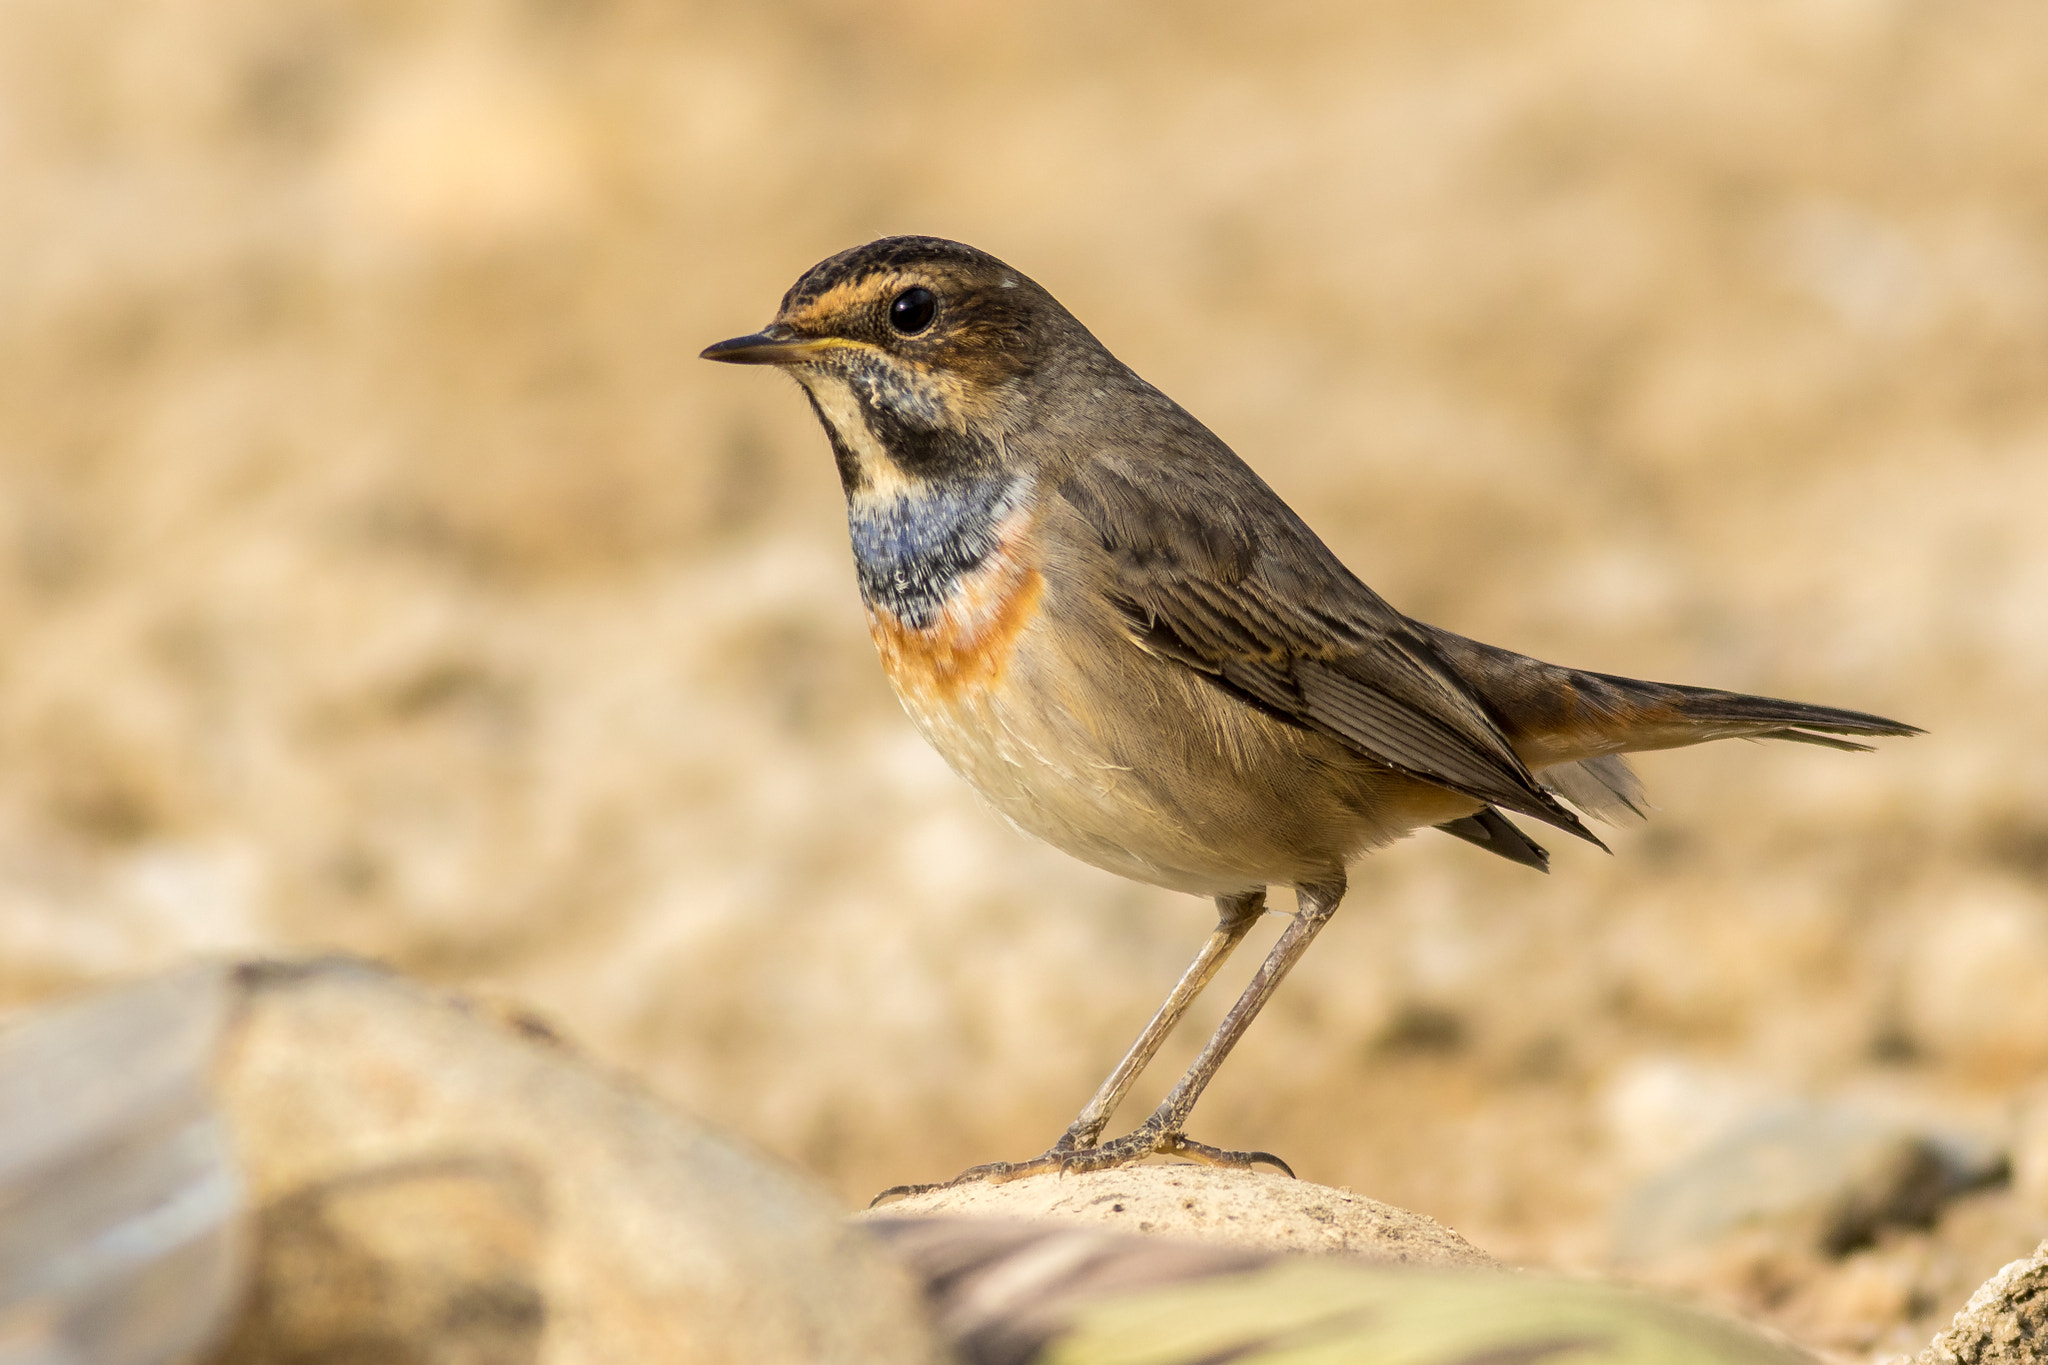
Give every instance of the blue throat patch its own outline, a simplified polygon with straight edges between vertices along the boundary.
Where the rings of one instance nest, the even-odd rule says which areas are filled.
[[[924,492],[877,502],[848,501],[849,527],[862,597],[871,608],[882,608],[912,629],[928,629],[937,619],[961,578],[985,563],[998,549],[997,526],[1023,500],[1028,484],[1024,478],[982,478],[934,483]]]

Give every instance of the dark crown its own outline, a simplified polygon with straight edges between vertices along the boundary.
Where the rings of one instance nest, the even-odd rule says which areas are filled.
[[[1030,283],[997,258],[965,244],[937,237],[909,235],[883,238],[842,251],[810,267],[787,291],[780,306],[783,314],[805,306],[836,287],[853,284],[867,277],[921,266],[936,267],[944,274],[969,279],[991,279],[1006,275],[1023,283]]]

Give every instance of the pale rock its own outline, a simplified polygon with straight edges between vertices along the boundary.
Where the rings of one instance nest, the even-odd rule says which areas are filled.
[[[1346,1191],[1274,1175],[1186,1164],[1148,1164],[1080,1174],[1036,1176],[995,1185],[979,1183],[923,1192],[884,1203],[866,1216],[891,1219],[940,1215],[1016,1219],[1099,1226],[1116,1231],[1179,1238],[1256,1251],[1352,1255],[1372,1261],[1453,1267],[1492,1267],[1492,1259],[1455,1232],[1422,1215],[1395,1208]]]
[[[244,998],[222,1057],[217,1086],[256,1210],[257,1273],[247,1312],[221,1360],[226,1365],[346,1358],[423,1362],[489,1360],[558,1365],[655,1359],[705,1363],[917,1362],[936,1355],[912,1282],[808,1184],[722,1134],[682,1117],[528,1025],[521,1027],[361,964],[326,962],[244,968],[236,977]]]
[[[164,1365],[187,1357],[217,1336],[230,1319],[248,1263],[243,1191],[229,1137],[208,1093],[208,1079],[231,1000],[221,969],[200,968],[168,974],[129,988],[50,1006],[10,1020],[0,1034],[0,1340],[0,1360],[10,1365]]]
[[[1926,1226],[1952,1196],[1999,1179],[2005,1171],[2004,1155],[1961,1134],[1933,1133],[1842,1105],[1792,1102],[1767,1107],[1719,1140],[1636,1187],[1620,1205],[1615,1218],[1614,1253],[1619,1262],[1641,1264],[1695,1251],[1739,1232],[1752,1240],[1763,1234],[1795,1252],[1836,1255],[1865,1242],[1884,1226]]]
[[[2011,1262],[1975,1292],[1950,1326],[1914,1359],[1914,1365],[2044,1365],[2048,1360],[2048,1241],[2044,1241],[2031,1257]]]
[[[902,1365],[939,1359],[918,1287],[901,1265],[804,1180],[581,1058],[532,1020],[502,1016],[355,962],[196,968],[32,1012],[0,1033],[0,1361],[107,1365],[278,1365],[371,1360],[402,1365],[578,1365],[653,1359],[703,1365]]]

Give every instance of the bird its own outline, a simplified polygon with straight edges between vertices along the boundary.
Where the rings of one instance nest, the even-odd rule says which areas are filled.
[[[1205,1086],[1344,898],[1350,864],[1408,834],[1436,828],[1531,869],[1548,870],[1549,853],[1508,817],[1521,816],[1606,848],[1581,817],[1641,817],[1644,791],[1621,755],[1740,736],[1863,750],[1862,738],[1923,733],[1875,714],[1567,668],[1463,637],[1403,615],[1349,570],[1292,508],[1210,429],[1117,358],[1045,288],[990,254],[942,237],[891,236],[839,252],[801,274],[765,329],[705,347],[709,361],[776,367],[796,380],[825,433],[842,487],[857,583],[884,672],[910,720],[942,757],[1012,824],[1085,862],[1132,880],[1213,898],[1218,923],[1160,1007],[1067,1130],[1039,1157],[977,1165],[946,1184],[1103,1169],[1161,1154],[1226,1167],[1292,1169],[1273,1152],[1224,1150],[1188,1136],[1188,1119]],[[1163,1102],[1129,1133],[1104,1140],[1112,1115],[1185,1012],[1264,912],[1270,887],[1292,887],[1297,907],[1248,985]],[[905,1184],[877,1199],[937,1187]]]

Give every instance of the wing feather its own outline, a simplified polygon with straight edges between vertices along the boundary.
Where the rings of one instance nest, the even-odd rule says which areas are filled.
[[[1221,461],[1103,455],[1088,463],[1062,486],[1062,496],[1098,537],[1110,567],[1109,594],[1138,645],[1190,668],[1271,714],[1338,739],[1365,756],[1402,772],[1549,823],[1598,844],[1588,829],[1532,776],[1485,705],[1418,629],[1357,579],[1256,475],[1218,443]]]

